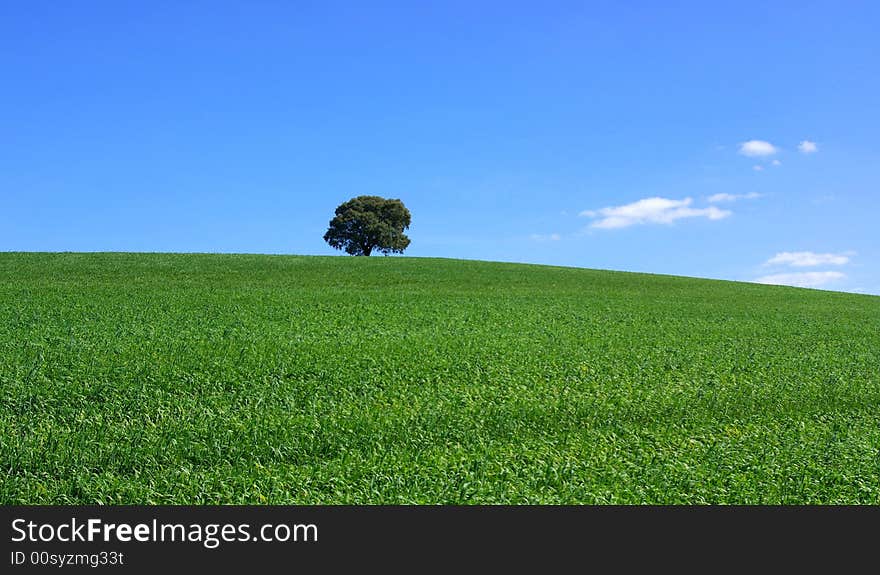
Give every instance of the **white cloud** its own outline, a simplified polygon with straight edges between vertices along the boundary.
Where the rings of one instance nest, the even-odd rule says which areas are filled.
[[[802,252],[784,252],[778,253],[766,262],[765,265],[786,265],[794,267],[809,267],[823,265],[844,265],[849,262],[852,252],[837,254],[827,253],[823,254],[804,251]]]
[[[634,225],[651,223],[670,224],[679,219],[694,217],[705,217],[711,220],[718,220],[729,216],[732,212],[720,209],[714,206],[703,208],[691,208],[692,198],[686,198],[682,200],[676,200],[658,197],[652,197],[639,200],[632,203],[620,206],[605,207],[596,211],[586,210],[580,213],[581,216],[599,219],[592,223],[590,227],[606,229],[622,228]]]
[[[774,166],[778,166],[777,167],[782,165],[782,163],[780,160],[776,159],[775,159],[770,163]]]
[[[739,149],[740,154],[750,157],[761,157],[770,156],[777,153],[778,149],[770,143],[762,140],[751,140],[746,142],[741,143]]]
[[[815,272],[785,273],[764,276],[756,279],[755,283],[778,285],[785,285],[798,287],[813,288],[819,287],[843,279],[847,276],[844,273],[835,271],[817,271]]]
[[[753,170],[758,171],[763,171],[764,169],[764,167],[760,165],[754,165],[753,168]]]
[[[541,242],[546,241],[557,241],[561,240],[561,235],[557,233],[553,233],[551,234],[531,234],[530,237],[533,241],[537,241]]]
[[[740,194],[718,193],[708,197],[707,199],[710,203],[733,202],[742,199],[753,199],[761,197],[761,194],[754,192],[744,194]]]
[[[818,151],[818,147],[816,143],[808,140],[804,140],[799,143],[798,148],[801,153],[808,154],[814,153]]]

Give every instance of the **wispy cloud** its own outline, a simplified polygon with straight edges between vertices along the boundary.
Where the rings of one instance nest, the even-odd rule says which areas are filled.
[[[764,265],[785,265],[795,267],[810,267],[824,265],[844,265],[850,262],[850,257],[855,253],[849,252],[836,254],[832,253],[816,253],[808,251],[800,252],[784,252],[778,253],[767,261]]]
[[[561,240],[561,235],[557,233],[553,233],[549,234],[531,234],[530,237],[531,240],[540,242],[551,241],[557,241]]]
[[[753,170],[758,171],[760,171],[759,172],[764,170],[764,167],[761,165],[754,165],[753,168]]]
[[[757,140],[750,140],[740,144],[739,149],[739,154],[750,157],[764,157],[776,154],[779,150],[773,145],[767,141]]]
[[[676,200],[658,197],[652,197],[639,200],[629,204],[602,208],[598,210],[587,210],[580,213],[583,217],[598,218],[590,226],[595,228],[608,229],[622,228],[640,224],[670,224],[682,218],[704,217],[714,221],[730,216],[732,212],[712,206],[704,208],[691,208],[692,198],[685,198],[681,200]]]
[[[708,202],[715,203],[732,202],[743,199],[753,199],[761,197],[761,194],[754,192],[749,192],[751,193],[741,194],[717,193],[707,198]]]
[[[847,278],[844,273],[836,271],[817,271],[813,272],[786,273],[767,275],[756,279],[755,283],[778,285],[783,285],[810,288],[816,288]]]
[[[818,147],[816,143],[808,140],[804,140],[799,143],[798,148],[799,151],[804,154],[810,154],[814,153],[818,151]]]
[[[811,201],[812,204],[817,205],[822,205],[830,203],[836,201],[836,196],[832,194],[826,194],[821,196],[813,198]]]
[[[782,163],[781,161],[777,159],[773,159],[771,163],[772,165],[777,167],[782,165]]]

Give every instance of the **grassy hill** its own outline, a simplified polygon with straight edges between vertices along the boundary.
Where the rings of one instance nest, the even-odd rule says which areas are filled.
[[[208,504],[222,503],[880,503],[880,301],[878,297],[718,281],[552,267],[435,259],[155,254],[4,254],[0,259],[0,503]]]

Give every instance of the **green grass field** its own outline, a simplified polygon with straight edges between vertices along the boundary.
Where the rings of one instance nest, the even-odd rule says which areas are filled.
[[[126,504],[695,503],[880,503],[880,297],[664,276],[443,259],[144,254],[0,254],[0,504]]]

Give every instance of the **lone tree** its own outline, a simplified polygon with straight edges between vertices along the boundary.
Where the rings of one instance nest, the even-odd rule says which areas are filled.
[[[387,199],[376,196],[358,196],[338,206],[335,211],[335,217],[329,222],[329,228],[323,238],[331,247],[343,250],[348,254],[370,256],[374,249],[386,255],[390,253],[402,253],[410,243],[410,239],[403,233],[410,225],[411,219],[410,212],[399,199]]]

